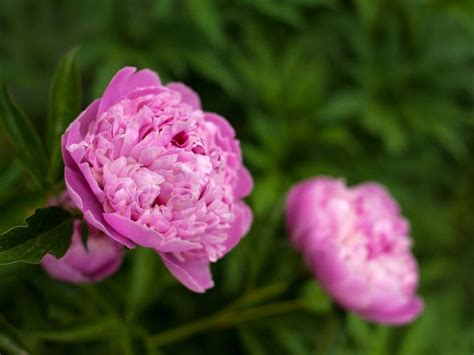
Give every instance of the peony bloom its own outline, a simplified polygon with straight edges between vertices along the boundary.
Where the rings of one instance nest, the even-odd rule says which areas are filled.
[[[416,260],[411,252],[411,241],[408,235],[409,227],[407,220],[401,216],[397,203],[381,185],[374,183],[366,183],[350,188],[346,187],[343,181],[325,177],[318,177],[303,182],[295,186],[290,190],[286,206],[287,225],[294,245],[303,255],[308,266],[325,289],[340,305],[357,313],[369,321],[388,324],[400,324],[410,322],[418,316],[423,308],[423,301],[415,294],[418,281],[418,272]]]
[[[251,224],[252,216],[250,209],[241,199],[249,194],[253,185],[251,176],[243,165],[240,147],[232,127],[224,118],[216,114],[202,111],[199,97],[193,90],[180,83],[161,84],[158,76],[148,69],[136,72],[134,68],[127,67],[119,71],[109,84],[102,97],[91,104],[67,129],[62,141],[66,185],[75,204],[83,213],[88,223],[120,243],[130,248],[138,245],[154,249],[174,276],[187,287],[196,292],[202,292],[213,286],[210,263],[219,259],[232,249],[247,232]]]
[[[63,258],[57,259],[53,256],[48,254],[43,259],[41,264],[46,271],[53,277],[66,282],[75,283],[87,283],[100,281],[116,272],[122,262],[122,246],[105,235],[93,227],[89,225],[89,235],[87,241],[87,250],[81,240],[81,224],[80,220],[75,220],[74,223],[72,241],[70,246]],[[59,204],[66,208],[73,208],[74,206],[66,192],[61,195],[59,201],[51,201],[51,204],[55,205]]]

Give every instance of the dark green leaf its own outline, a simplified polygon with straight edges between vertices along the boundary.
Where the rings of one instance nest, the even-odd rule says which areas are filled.
[[[216,2],[211,0],[195,0],[187,2],[190,17],[195,23],[198,28],[208,37],[211,42],[217,46],[221,46],[226,42],[222,31],[221,18],[218,11]]]
[[[58,66],[51,85],[49,97],[49,105],[46,134],[46,141],[51,160],[49,177],[52,179],[56,178],[61,161],[60,143],[61,137],[68,125],[76,116],[79,112],[81,104],[81,87],[80,76],[76,58],[77,49],[73,49],[67,53]]]
[[[0,97],[0,120],[2,120],[11,139],[17,148],[19,159],[35,179],[39,185],[44,186],[45,179],[48,161],[40,138],[27,115],[14,103],[10,95],[6,86],[2,85],[2,91]]]
[[[262,355],[268,353],[265,349],[264,344],[265,339],[261,337],[256,334],[251,329],[240,327],[239,330],[239,334],[243,344],[245,346],[247,354],[256,355]]]
[[[305,301],[308,310],[315,313],[324,313],[328,312],[331,306],[331,302],[329,298],[322,289],[316,282],[312,281],[308,281],[302,288],[301,293]]]
[[[62,257],[66,252],[70,244],[73,228],[72,222],[75,217],[65,210],[59,207],[52,206],[52,207],[37,209],[34,214],[25,220],[26,225],[15,227],[8,231],[0,235],[0,264],[8,264],[14,262],[22,261],[30,263],[39,263],[45,254],[49,252],[58,258]]]

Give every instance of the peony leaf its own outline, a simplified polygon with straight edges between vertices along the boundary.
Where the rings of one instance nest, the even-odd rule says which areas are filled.
[[[53,206],[51,207],[37,209],[34,214],[26,218],[24,226],[17,226],[0,235],[0,264],[7,264],[21,261],[29,263],[39,263],[45,254],[50,253],[58,258],[62,257],[66,252],[70,244],[73,230],[73,221],[76,217],[60,207]]]
[[[58,175],[61,164],[61,149],[60,151],[61,136],[69,124],[76,116],[80,111],[82,91],[81,88],[80,76],[76,58],[77,49],[73,49],[66,54],[59,65],[57,69],[50,87],[48,113],[46,135],[47,148],[51,158],[50,164],[49,177],[53,182]]]
[[[17,149],[19,159],[39,185],[44,187],[44,183],[47,169],[48,161],[42,142],[38,134],[27,115],[14,103],[10,95],[6,86],[2,85],[0,96],[0,117],[12,141],[15,145]]]
[[[307,310],[313,313],[328,313],[331,307],[331,301],[327,294],[323,290],[317,283],[313,281],[309,281],[304,284],[300,292],[305,302]]]

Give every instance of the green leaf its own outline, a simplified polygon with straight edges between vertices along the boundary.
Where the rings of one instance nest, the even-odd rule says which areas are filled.
[[[50,253],[58,258],[62,257],[66,252],[70,244],[73,231],[73,221],[76,217],[60,207],[52,206],[50,207],[37,209],[33,215],[26,218],[25,222],[26,226],[18,226],[0,235],[0,264],[7,264],[21,261],[31,263],[39,263],[45,254]]]
[[[196,25],[209,39],[213,44],[219,47],[225,45],[225,39],[222,28],[221,22],[222,18],[219,14],[216,2],[211,0],[196,0],[187,2],[187,6],[189,7],[189,12],[190,18],[194,21]]]
[[[16,146],[19,158],[24,166],[40,186],[45,187],[44,183],[47,169],[48,161],[42,142],[39,136],[27,115],[14,103],[10,95],[6,86],[2,85],[0,97],[0,117],[12,141]]]
[[[48,152],[51,158],[49,174],[49,178],[53,180],[58,176],[58,171],[61,164],[61,153],[60,149],[61,137],[70,122],[76,117],[80,110],[81,104],[81,86],[79,69],[76,61],[77,49],[73,49],[66,54],[59,65],[57,69],[50,87],[49,100],[48,116],[47,120],[46,137]]]
[[[299,355],[304,355],[309,353],[308,349],[305,346],[302,335],[299,329],[295,329],[288,327],[289,328],[284,327],[280,327],[274,330],[274,332],[276,341],[280,344],[282,348],[286,350],[288,354]]]
[[[240,338],[242,342],[246,349],[246,352],[251,355],[262,355],[267,353],[264,346],[264,339],[256,334],[251,329],[240,327],[239,332]]]
[[[315,313],[327,313],[331,306],[331,302],[329,298],[319,285],[313,281],[309,281],[301,288],[301,293],[305,301],[308,310]]]
[[[269,0],[253,0],[255,1],[246,0],[246,4],[247,3],[257,9],[257,10],[273,19],[286,23],[295,27],[297,27],[301,25],[303,21],[302,17],[296,6],[289,4],[285,2],[281,2]]]

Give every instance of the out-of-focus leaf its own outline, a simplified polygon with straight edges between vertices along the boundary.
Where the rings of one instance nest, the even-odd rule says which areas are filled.
[[[81,89],[80,76],[77,61],[77,49],[73,49],[67,53],[61,61],[57,69],[50,87],[48,117],[46,124],[46,142],[50,159],[49,178],[54,180],[58,174],[61,161],[60,141],[62,135],[69,124],[76,116],[79,112],[81,104]]]
[[[270,17],[281,21],[294,26],[298,26],[302,24],[303,19],[296,6],[284,2],[269,0],[246,0],[249,4]]]
[[[187,5],[189,9],[189,13],[192,20],[196,23],[197,27],[201,29],[214,45],[221,46],[225,43],[221,21],[217,7],[218,3],[212,0],[197,0],[193,1],[188,1]]]
[[[12,325],[8,323],[2,315],[0,315],[0,353],[5,352],[6,354],[17,355],[27,355],[30,353],[26,349],[22,343],[17,331]]]
[[[156,13],[157,18],[161,19],[171,15],[172,13],[174,1],[172,0],[160,0],[162,1],[153,2],[153,7],[155,15]]]
[[[133,255],[133,263],[129,278],[128,297],[128,316],[133,317],[148,304],[153,297],[157,295],[159,287],[163,287],[163,283],[157,283],[158,278],[159,278],[157,273],[158,267],[159,257],[153,250],[145,248],[138,248]]]
[[[308,281],[301,290],[301,294],[305,301],[307,309],[313,312],[318,313],[325,313],[329,311],[331,307],[331,300],[327,295],[322,289],[316,281]]]
[[[23,222],[25,217],[33,213],[35,209],[44,206],[45,199],[43,194],[35,192],[26,192],[21,189],[17,190],[11,187],[11,193],[6,196],[5,197],[0,206],[0,232],[3,232],[17,225],[19,225]]]
[[[261,355],[268,354],[264,347],[263,342],[266,340],[253,332],[252,329],[241,327],[239,330],[239,334],[246,349],[248,354],[255,355]]]
[[[333,7],[338,4],[338,0],[289,0],[289,2],[299,5],[308,6],[320,6]]]
[[[16,227],[0,235],[0,264],[8,264],[14,262],[22,261],[30,263],[39,263],[45,254],[49,252],[58,258],[62,257],[65,253],[70,245],[72,234],[72,224],[74,217],[67,211],[59,207],[52,206],[47,208],[37,209],[34,214],[25,220],[25,225]]]
[[[365,98],[363,94],[356,90],[346,90],[338,93],[333,97],[329,99],[321,109],[319,113],[320,119],[331,121],[346,119],[350,117],[360,113],[362,109],[365,102]]]
[[[0,102],[0,117],[12,141],[15,145],[17,149],[19,158],[24,166],[41,186],[44,186],[47,169],[48,161],[43,145],[39,136],[32,124],[30,120],[26,115],[12,100],[5,85],[1,87]]]
[[[288,354],[301,355],[305,355],[309,353],[309,349],[305,345],[300,333],[296,330],[289,328],[284,328],[280,327],[280,328],[274,330],[275,337],[279,344],[286,350]]]
[[[223,275],[223,280],[221,281],[224,287],[224,292],[227,294],[236,294],[239,290],[243,289],[243,285],[245,280],[245,271],[247,268],[245,255],[242,249],[237,249],[231,253],[222,261]]]
[[[4,199],[9,197],[12,193],[15,193],[17,189],[15,188],[21,175],[21,168],[16,160],[9,163],[4,170],[0,172],[0,205]]]
[[[226,90],[229,94],[235,94],[238,88],[237,83],[235,79],[224,63],[211,52],[194,52],[190,54],[188,59],[191,66],[198,72],[203,75],[207,77],[211,80],[217,83]]]
[[[368,26],[372,25],[376,18],[378,8],[380,0],[355,0],[354,3],[355,3],[358,14],[365,25]]]
[[[400,123],[400,116],[398,116],[388,108],[377,103],[372,103],[365,108],[362,122],[367,129],[379,136],[389,152],[395,154],[399,153],[406,148],[407,144],[405,131]]]

